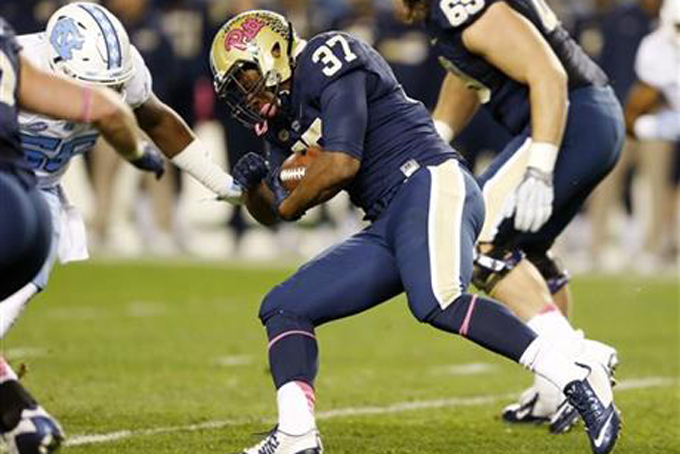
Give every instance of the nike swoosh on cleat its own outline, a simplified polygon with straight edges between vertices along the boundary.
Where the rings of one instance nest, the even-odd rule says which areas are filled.
[[[597,437],[594,441],[595,447],[600,448],[603,442],[609,426],[614,415],[614,412],[612,412],[606,421]]]

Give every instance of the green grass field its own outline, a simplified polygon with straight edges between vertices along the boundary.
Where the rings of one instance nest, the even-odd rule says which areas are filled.
[[[30,369],[24,381],[47,409],[61,420],[70,438],[64,453],[171,453],[194,454],[235,452],[259,439],[252,434],[270,429],[275,416],[274,392],[266,367],[266,338],[256,316],[261,296],[274,284],[284,279],[291,271],[194,264],[89,263],[56,269],[48,292],[36,299],[1,347],[14,365],[25,363]],[[549,435],[545,427],[511,427],[498,420],[499,410],[530,382],[530,376],[517,365],[486,352],[464,340],[448,336],[413,320],[401,297],[370,312],[320,328],[321,369],[317,383],[317,411],[327,453],[485,453],[590,453],[582,428],[560,436]],[[580,277],[573,282],[575,324],[594,337],[618,346],[621,361],[617,402],[624,416],[624,432],[616,452],[630,454],[680,453],[679,316],[680,294],[676,279]]]

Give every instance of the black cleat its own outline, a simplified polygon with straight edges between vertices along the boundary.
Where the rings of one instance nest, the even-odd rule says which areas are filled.
[[[614,387],[616,383],[615,374],[616,369],[619,363],[617,353],[615,349],[599,342],[586,340],[590,347],[590,354],[594,361],[589,363],[593,368],[604,368],[609,377],[611,387]],[[579,413],[566,399],[561,402],[556,411],[550,418],[550,432],[557,434],[563,433],[569,431],[580,419]]]
[[[582,380],[571,382],[565,387],[564,391],[569,403],[578,413],[584,421],[592,450],[594,454],[607,454],[613,450],[620,432],[621,426],[620,416],[614,404],[608,374],[602,369],[598,367],[590,370],[589,376]]]
[[[18,424],[10,431],[1,435],[7,443],[10,454],[51,454],[58,450],[64,439],[64,433],[57,421],[46,412],[41,406],[35,408],[23,410]]]

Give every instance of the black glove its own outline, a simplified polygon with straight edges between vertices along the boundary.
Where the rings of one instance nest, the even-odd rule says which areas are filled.
[[[250,152],[241,157],[234,166],[231,173],[235,181],[245,190],[251,190],[259,185],[262,180],[266,177],[269,171],[269,166],[262,156],[256,153]]]
[[[146,141],[142,147],[144,152],[140,158],[130,161],[132,165],[141,170],[155,173],[156,179],[160,179],[163,175],[165,171],[165,161],[163,156],[155,146],[147,142]]]
[[[279,177],[280,171],[280,167],[273,171],[268,174],[265,181],[267,186],[272,192],[274,196],[274,208],[277,214],[279,213],[279,207],[288,196],[288,192],[283,186],[281,181]]]

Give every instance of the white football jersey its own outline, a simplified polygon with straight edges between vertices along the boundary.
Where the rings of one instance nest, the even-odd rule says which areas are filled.
[[[19,117],[21,140],[28,159],[38,178],[39,187],[49,187],[57,185],[68,167],[70,161],[73,156],[89,151],[93,148],[99,136],[99,131],[89,124],[60,120],[27,112],[21,111]],[[134,109],[145,103],[152,94],[152,81],[150,73],[141,55],[135,47],[131,46],[134,71],[133,77],[125,83],[123,94],[126,102]],[[17,40],[23,49],[21,54],[37,67],[51,73],[47,55],[48,42],[44,32],[17,36]]]
[[[680,111],[680,47],[672,34],[664,28],[660,28],[645,37],[638,48],[635,67],[637,76],[641,81],[659,90],[664,96],[671,109],[675,111]]]

